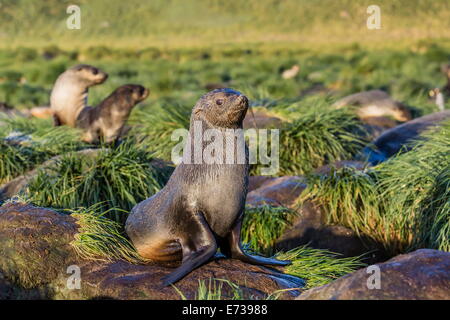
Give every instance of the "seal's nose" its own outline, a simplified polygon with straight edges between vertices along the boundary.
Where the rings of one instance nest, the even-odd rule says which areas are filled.
[[[245,106],[249,106],[248,105],[249,102],[247,97],[243,95],[240,95],[239,98],[240,100],[240,104]]]

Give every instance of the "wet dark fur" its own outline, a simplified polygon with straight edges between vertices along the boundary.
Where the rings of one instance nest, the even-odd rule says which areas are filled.
[[[148,90],[139,85],[128,84],[118,88],[109,96],[105,99],[95,108],[87,107],[83,109],[77,118],[76,127],[84,130],[85,134],[83,140],[89,143],[95,143],[102,141],[109,143],[116,141],[120,137],[123,132],[124,126],[134,106],[143,100],[148,96]]]
[[[126,223],[126,232],[141,255],[155,261],[170,261],[182,259],[182,265],[164,279],[164,284],[168,285],[181,279],[191,271],[211,259],[219,247],[225,256],[242,260],[253,264],[274,265],[285,265],[290,262],[248,255],[242,249],[240,242],[240,235],[248,184],[248,150],[246,150],[244,163],[220,164],[193,163],[189,164],[184,162],[178,165],[165,187],[158,193],[134,207]],[[193,110],[191,118],[190,135],[193,135],[194,120],[201,121],[203,133],[208,127],[224,131],[229,128],[242,129],[242,122],[248,108],[248,101],[246,97],[231,89],[219,89],[204,95],[197,103]],[[185,152],[184,159],[188,158]],[[193,153],[190,159],[194,159]]]

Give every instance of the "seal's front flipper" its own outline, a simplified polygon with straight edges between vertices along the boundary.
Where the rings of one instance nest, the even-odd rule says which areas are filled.
[[[202,213],[197,213],[193,215],[193,220],[183,222],[190,226],[185,230],[186,234],[181,237],[180,241],[183,253],[182,264],[174,272],[163,278],[163,285],[167,286],[176,282],[195,269],[205,263],[213,257],[217,250],[217,244],[214,236]]]
[[[228,237],[228,242],[229,248],[221,251],[229,252],[231,257],[251,264],[258,265],[266,265],[283,266],[290,265],[292,261],[284,260],[280,260],[258,256],[250,255],[244,252],[241,245],[240,238],[241,231],[242,219],[239,219],[233,229],[230,233]]]

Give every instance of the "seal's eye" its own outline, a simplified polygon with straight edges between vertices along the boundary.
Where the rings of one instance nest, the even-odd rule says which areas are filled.
[[[95,67],[92,71],[93,74],[96,75],[98,74],[98,69],[95,69]]]
[[[223,99],[219,99],[217,100],[216,101],[217,106],[218,105],[222,105],[223,103]]]

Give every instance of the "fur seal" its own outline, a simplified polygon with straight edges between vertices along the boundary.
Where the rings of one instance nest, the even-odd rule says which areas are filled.
[[[96,107],[85,107],[78,115],[76,123],[76,127],[84,130],[83,141],[90,143],[95,143],[101,140],[107,143],[114,142],[121,134],[125,124],[134,106],[148,97],[149,90],[140,85],[128,84],[119,87]]]
[[[93,86],[103,83],[108,78],[108,74],[95,67],[90,65],[80,64],[69,69],[62,73],[57,79],[52,90],[50,100],[51,108],[53,112],[54,122],[54,126],[67,125],[73,127],[75,127],[76,120],[80,112],[87,104],[88,89]]]
[[[296,77],[300,70],[300,67],[297,65],[293,65],[290,69],[284,70],[282,73],[282,78],[285,79],[290,79]]]
[[[392,116],[395,120],[403,122],[411,120],[412,118],[410,111],[406,106],[399,102],[394,100],[385,92],[381,90],[371,90],[353,94],[345,97],[339,100],[333,104],[334,107],[339,108],[346,106],[358,106],[357,113],[360,118],[364,120],[373,117]]]
[[[450,95],[450,64],[444,64],[442,65],[441,66],[441,72],[445,75],[447,82],[443,87],[439,88],[435,88],[429,91],[429,95],[431,99],[432,98],[439,109],[441,111],[445,110],[445,107],[446,101]]]
[[[267,265],[286,265],[291,262],[249,255],[243,251],[240,242],[241,225],[244,213],[248,184],[248,150],[245,145],[246,155],[244,161],[225,164],[189,163],[193,156],[188,148],[193,146],[192,142],[197,133],[194,126],[201,122],[202,134],[208,129],[216,129],[223,133],[228,129],[242,129],[242,123],[248,108],[248,99],[240,93],[231,89],[218,89],[203,95],[193,108],[187,145],[184,151],[182,163],[178,165],[164,188],[156,194],[136,205],[132,210],[126,222],[125,228],[127,233],[140,255],[153,261],[167,262],[181,260],[181,266],[163,279],[164,285],[169,285],[181,279],[191,271],[210,260],[219,248],[226,257],[238,259],[252,264]]]
[[[441,122],[446,121],[450,119],[450,110],[446,110],[430,114],[429,114],[400,125],[386,131],[371,143],[375,148],[368,146],[363,151],[368,158],[368,162],[374,165],[384,161],[388,158],[391,157],[401,151],[407,151],[411,149],[410,143],[418,138],[421,133],[430,128],[440,125]]]

